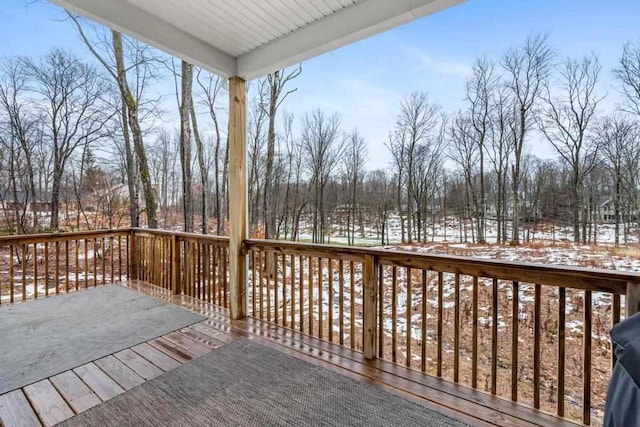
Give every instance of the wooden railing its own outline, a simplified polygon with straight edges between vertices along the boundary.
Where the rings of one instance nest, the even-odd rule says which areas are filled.
[[[189,233],[142,229],[132,229],[132,263],[135,267],[132,272],[132,278],[142,280],[173,291],[174,294],[182,294],[229,308],[228,263],[228,253],[229,241],[227,237],[222,237]]]
[[[243,244],[248,260],[247,289],[248,315],[362,352],[369,358],[378,358],[571,419],[597,424],[603,412],[605,390],[614,361],[608,334],[610,327],[640,308],[640,273],[528,264],[375,249],[317,245],[249,239]],[[171,291],[174,295],[185,295],[225,307],[230,307],[229,239],[197,234],[141,229],[118,230],[0,237],[0,272],[0,304],[37,298],[122,280],[140,279]]]
[[[117,230],[115,231],[102,231],[10,236],[0,236],[0,304],[22,300],[34,299],[122,280],[129,276],[129,268],[128,258],[130,238],[129,230]]]
[[[537,408],[589,424],[602,418],[606,385],[614,362],[608,336],[609,328],[621,319],[621,297],[626,296],[628,312],[638,311],[637,291],[640,286],[640,274],[636,273],[495,261],[397,251],[302,244],[278,241],[248,240],[245,245],[249,258],[249,311],[252,316],[363,352],[368,358],[376,357]]]

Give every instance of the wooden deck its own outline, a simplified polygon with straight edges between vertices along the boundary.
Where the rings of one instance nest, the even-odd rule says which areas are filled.
[[[122,284],[154,297],[162,298],[207,317],[204,321],[121,351],[0,396],[0,418],[5,426],[20,425],[24,426],[53,425],[88,409],[211,351],[232,340],[245,337],[282,352],[357,380],[369,383],[474,426],[496,425],[503,426],[577,426],[575,424],[508,401],[381,360],[367,361],[362,353],[253,318],[231,322],[227,310],[188,296],[173,296],[165,289],[142,282],[133,281]]]

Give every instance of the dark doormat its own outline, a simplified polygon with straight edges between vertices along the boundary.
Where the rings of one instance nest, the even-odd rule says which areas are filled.
[[[245,339],[232,342],[198,359],[179,367],[64,422],[64,426],[214,426],[437,426],[458,427],[466,425],[444,415],[369,385],[348,378],[269,348],[250,340]]]

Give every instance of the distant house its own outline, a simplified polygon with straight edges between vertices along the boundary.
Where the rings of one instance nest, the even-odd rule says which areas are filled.
[[[28,192],[21,190],[14,192],[8,192],[0,193],[0,204],[5,211],[16,211],[23,212],[26,214],[34,214],[46,212],[50,212],[51,208],[51,194],[47,192],[36,192],[35,197],[28,196]]]
[[[615,205],[613,199],[609,198],[602,202],[599,206],[598,213],[598,217],[601,222],[606,222],[611,223],[615,222]],[[629,215],[631,220],[636,221],[640,216],[640,210],[637,208],[630,211],[621,212],[620,215],[627,219]]]

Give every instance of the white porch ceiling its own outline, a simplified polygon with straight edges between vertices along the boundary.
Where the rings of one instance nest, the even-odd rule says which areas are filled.
[[[465,0],[49,0],[56,4],[111,28],[115,29],[199,66],[224,76],[239,76],[249,80],[310,58],[460,3]]]

